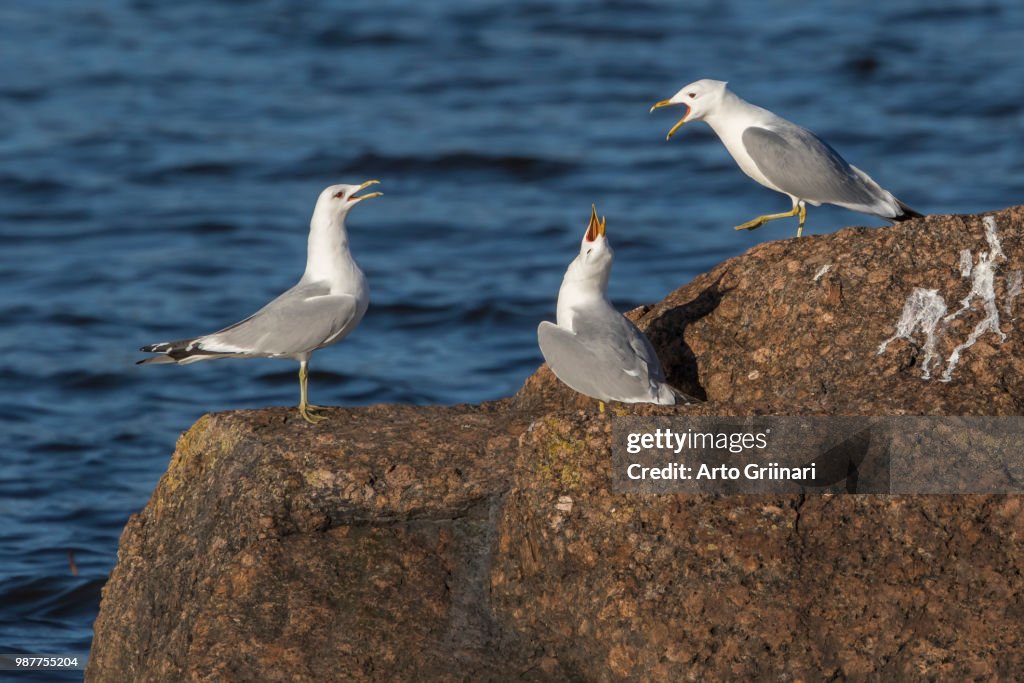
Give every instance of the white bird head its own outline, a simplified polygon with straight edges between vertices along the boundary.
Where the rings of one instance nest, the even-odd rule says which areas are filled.
[[[701,79],[685,86],[669,99],[658,102],[651,107],[651,112],[661,107],[681,105],[686,106],[686,113],[668,132],[666,139],[670,139],[683,124],[690,121],[700,121],[716,111],[723,99],[727,90],[727,82],[708,79]]]
[[[372,185],[379,184],[379,180],[369,180],[359,185],[338,184],[327,187],[320,194],[315,208],[314,213],[323,215],[329,218],[343,218],[351,208],[361,201],[382,195],[382,192],[373,192],[361,195],[357,194],[362,190]]]
[[[595,280],[602,290],[606,288],[614,257],[614,253],[610,246],[606,237],[606,219],[597,217],[596,206],[592,206],[592,212],[587,229],[582,240],[579,254],[570,265],[566,274],[566,279],[581,281],[586,280]]]

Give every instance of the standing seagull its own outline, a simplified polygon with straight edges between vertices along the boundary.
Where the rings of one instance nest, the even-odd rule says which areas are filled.
[[[848,163],[828,144],[813,133],[769,111],[746,102],[726,88],[727,82],[703,79],[686,86],[669,99],[654,104],[650,111],[666,106],[683,105],[688,111],[670,130],[666,139],[670,139],[683,124],[689,121],[706,121],[718,136],[743,172],[763,186],[790,196],[793,206],[792,211],[763,215],[736,227],[737,230],[754,229],[771,220],[799,215],[797,237],[801,236],[806,216],[806,202],[818,207],[823,203],[833,204],[855,211],[897,221],[902,221],[922,216],[882,188],[864,172]]]
[[[369,296],[366,279],[349,251],[345,218],[350,209],[360,201],[382,195],[379,191],[357,196],[359,191],[380,181],[371,180],[359,185],[332,185],[321,192],[311,217],[306,269],[299,282],[248,318],[211,334],[177,341],[158,343],[142,347],[141,351],[163,354],[138,363],[173,363],[182,364],[222,358],[290,358],[299,362],[300,403],[298,412],[308,422],[315,423],[327,418],[315,412],[321,407],[310,404],[307,399],[308,362],[312,352],[341,340],[357,326],[368,308]]]
[[[686,403],[692,400],[666,383],[664,372],[655,351],[649,341],[636,326],[613,308],[605,295],[614,254],[605,237],[605,220],[597,220],[596,207],[592,207],[592,215],[578,255],[568,267],[559,292],[556,311],[557,325],[544,320],[538,327],[538,340],[543,355],[550,368],[561,381],[576,391],[601,401],[611,400],[632,403],[674,404],[678,399]]]

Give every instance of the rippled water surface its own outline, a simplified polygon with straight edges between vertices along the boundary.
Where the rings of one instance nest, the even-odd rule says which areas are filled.
[[[863,2],[534,2],[433,0],[429,2],[214,2],[206,1],[34,2],[0,4],[0,231],[3,240],[0,298],[0,652],[87,652],[99,599],[125,519],[144,505],[182,431],[206,411],[296,403],[295,364],[269,360],[139,368],[133,364],[143,343],[208,331],[246,315],[295,281],[302,271],[309,213],[320,188],[379,177],[386,196],[355,208],[349,222],[353,250],[370,279],[373,303],[354,336],[314,356],[311,389],[315,402],[344,405],[480,401],[509,395],[541,361],[534,334],[538,320],[553,317],[557,288],[596,201],[618,255],[610,291],[620,309],[655,300],[716,263],[761,241],[791,236],[791,220],[739,235],[731,227],[758,214],[789,208],[787,200],[748,181],[704,124],[687,125],[669,144],[663,138],[678,112],[647,113],[649,106],[700,76],[729,80],[736,93],[814,129],[908,204],[925,212],[975,212],[1023,201],[1024,4],[891,2],[872,11]],[[810,211],[809,233],[881,221],[831,208]]]

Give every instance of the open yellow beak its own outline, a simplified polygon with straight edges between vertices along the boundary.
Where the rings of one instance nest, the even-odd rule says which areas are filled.
[[[383,192],[374,192],[359,196],[356,194],[367,187],[380,183],[380,180],[368,180],[360,185],[354,193],[349,198],[348,202],[357,202],[376,197],[382,196]]]
[[[664,100],[654,104],[650,109],[649,113],[659,108],[670,106],[682,105],[686,107],[686,112],[682,118],[671,128],[666,137],[666,140],[670,140],[678,130],[685,122],[691,111],[689,106],[684,103],[674,103],[669,100]]]
[[[596,212],[596,205],[592,205],[592,213],[585,237],[586,241],[594,241],[599,236],[604,236],[606,231],[606,219],[604,218],[599,219]]]

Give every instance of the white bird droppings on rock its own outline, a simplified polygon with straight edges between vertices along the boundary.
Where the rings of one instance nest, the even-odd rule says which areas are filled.
[[[1001,329],[998,307],[996,301],[995,279],[998,271],[997,262],[1006,260],[998,234],[998,227],[993,216],[985,216],[983,220],[988,251],[981,251],[975,264],[970,250],[966,249],[960,251],[960,271],[963,278],[971,277],[971,289],[956,311],[948,315],[945,301],[936,289],[915,288],[906,301],[894,335],[880,345],[877,354],[882,354],[890,342],[901,338],[913,341],[913,333],[919,329],[925,336],[925,357],[922,367],[922,379],[931,379],[931,369],[938,357],[935,347],[942,327],[969,310],[976,299],[981,301],[984,316],[965,341],[952,350],[940,379],[943,383],[950,381],[964,351],[972,346],[987,332],[997,335],[1001,343],[1007,336]],[[1016,299],[1024,286],[1022,273],[1018,270],[1010,273],[1006,279],[1006,299],[1004,304],[1008,315],[1012,315]]]
[[[894,334],[880,345],[877,354],[884,353],[889,343],[898,339],[905,339],[914,343],[913,334],[918,330],[925,335],[924,349],[925,358],[922,364],[922,379],[931,379],[931,369],[939,357],[936,351],[937,329],[947,310],[946,302],[936,289],[915,288],[906,301]]]
[[[991,260],[998,258],[1005,260],[1005,255],[1001,248],[1001,243],[998,237],[997,230],[997,224],[993,215],[983,217],[983,221],[986,231],[986,239],[990,247],[991,253]]]
[[[1004,303],[1007,316],[1013,318],[1016,306],[1016,301],[1024,288],[1024,273],[1020,270],[1014,270],[1007,275],[1006,282],[1006,295]]]
[[[825,264],[817,271],[813,278],[813,282],[817,282],[827,273],[828,273],[832,266],[831,264]]]
[[[1001,329],[995,290],[996,260],[1006,258],[1001,248],[995,221],[991,215],[983,218],[986,230],[985,234],[989,247],[989,252],[980,252],[978,262],[973,269],[971,292],[961,302],[960,309],[945,318],[946,323],[957,317],[964,311],[970,309],[975,298],[981,300],[985,316],[975,327],[968,339],[953,349],[947,361],[946,367],[940,379],[945,383],[951,380],[953,371],[959,362],[963,351],[975,344],[985,332],[991,332],[997,335],[1002,343],[1007,338]]]
[[[960,253],[960,265],[961,277],[966,278],[971,276],[973,265],[973,261],[971,251],[968,249],[963,249]]]

